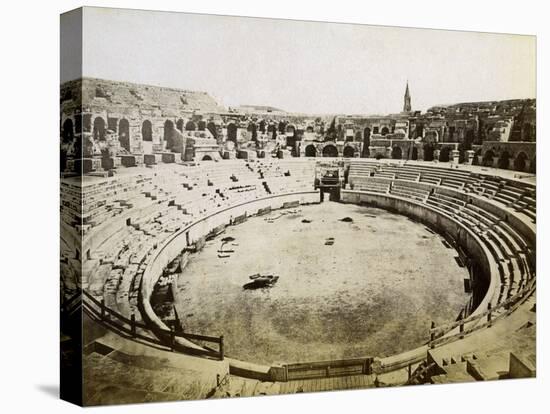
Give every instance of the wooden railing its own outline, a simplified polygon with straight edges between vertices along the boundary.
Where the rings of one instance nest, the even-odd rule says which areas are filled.
[[[176,327],[172,326],[170,330],[164,330],[158,329],[154,333],[147,324],[136,320],[135,314],[131,314],[130,319],[116,311],[107,307],[103,300],[98,300],[92,296],[89,292],[83,290],[83,309],[91,318],[99,322],[120,334],[126,334],[129,338],[140,340],[153,345],[167,346],[173,351],[177,351],[177,338],[213,343],[219,346],[217,350],[204,346],[205,350],[195,351],[204,356],[213,357],[220,360],[224,360],[224,340],[223,335],[218,337],[195,334],[184,332],[178,332]],[[165,341],[158,339],[159,336],[168,339]]]
[[[536,289],[536,280],[533,276],[523,288],[514,295],[510,297],[493,308],[489,302],[487,310],[470,317],[461,319],[457,321],[438,326],[433,323],[430,331],[430,339],[428,343],[430,348],[449,343],[462,338],[469,334],[487,327],[491,327],[494,322],[509,315],[519,307]],[[458,326],[459,332],[452,334],[448,334]],[[468,328],[464,325],[471,325]]]

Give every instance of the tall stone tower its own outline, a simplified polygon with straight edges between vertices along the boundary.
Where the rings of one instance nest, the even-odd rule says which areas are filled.
[[[412,109],[411,104],[411,97],[410,95],[408,81],[407,81],[405,94],[404,97],[404,101],[403,112],[411,112]]]

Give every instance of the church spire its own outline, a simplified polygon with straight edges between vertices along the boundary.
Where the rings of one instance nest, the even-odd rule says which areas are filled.
[[[408,80],[407,80],[405,93],[404,97],[404,101],[403,112],[411,112],[412,109],[411,104],[411,98],[409,89]]]

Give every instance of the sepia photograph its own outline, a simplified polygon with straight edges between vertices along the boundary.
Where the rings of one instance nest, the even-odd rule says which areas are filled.
[[[537,163],[536,36],[91,7],[82,7],[60,15],[60,236],[61,398],[83,406],[257,396],[529,378],[536,377],[536,178]]]

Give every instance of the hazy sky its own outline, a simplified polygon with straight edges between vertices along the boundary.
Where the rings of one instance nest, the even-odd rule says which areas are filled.
[[[83,21],[83,76],[206,91],[225,105],[253,104],[273,106],[290,111],[313,113],[352,113],[382,114],[399,112],[402,108],[405,83],[409,80],[413,109],[423,110],[435,104],[483,100],[535,97],[536,46],[534,37],[526,36],[429,30],[293,21],[92,8],[86,8]]]

